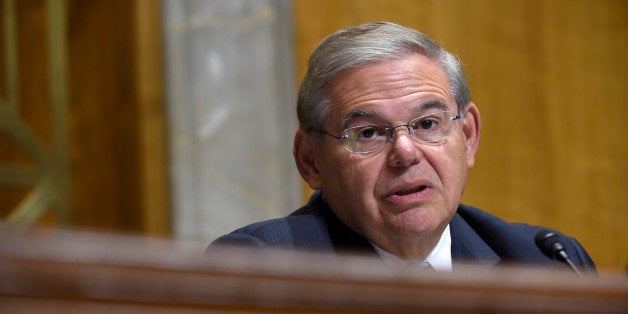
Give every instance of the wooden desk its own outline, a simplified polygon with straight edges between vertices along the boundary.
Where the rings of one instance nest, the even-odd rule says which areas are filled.
[[[380,261],[362,257],[336,257],[311,254],[268,254],[239,250],[218,250],[207,256],[203,254],[204,244],[142,237],[69,230],[38,228],[0,224],[0,313],[7,313],[174,313],[347,313],[366,312],[389,313],[484,313],[488,312],[527,313],[569,312],[574,313],[628,313],[628,280],[626,276],[603,274],[598,277],[578,277],[569,272],[553,272],[546,270],[514,268],[488,272],[473,267],[452,273],[416,272],[406,269],[385,268]]]

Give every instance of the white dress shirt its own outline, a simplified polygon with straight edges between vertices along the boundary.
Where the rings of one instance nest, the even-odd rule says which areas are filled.
[[[410,265],[415,264],[420,268],[426,266],[421,266],[427,264],[437,271],[452,271],[451,244],[451,237],[449,225],[447,225],[441,236],[439,241],[432,251],[430,252],[425,260],[404,260],[386,251],[371,242],[371,244],[377,252],[382,258],[386,264],[393,265]]]

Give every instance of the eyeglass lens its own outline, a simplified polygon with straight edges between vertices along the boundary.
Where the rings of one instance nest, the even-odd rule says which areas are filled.
[[[357,153],[371,153],[382,149],[388,141],[392,141],[397,128],[405,127],[408,134],[414,141],[421,143],[436,143],[443,140],[449,136],[452,127],[459,116],[450,116],[449,110],[421,116],[412,120],[407,124],[400,125],[393,127],[387,125],[379,124],[366,125],[353,127],[346,129],[342,132],[342,136],[344,143],[348,150]]]

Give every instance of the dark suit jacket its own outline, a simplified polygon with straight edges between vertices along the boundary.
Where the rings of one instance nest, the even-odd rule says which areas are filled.
[[[329,208],[320,192],[316,192],[307,204],[286,217],[255,223],[236,230],[215,240],[210,247],[216,245],[240,245],[259,248],[315,251],[338,254],[345,253],[378,254],[366,239],[342,223]],[[534,237],[541,227],[522,224],[508,223],[492,215],[470,206],[460,205],[450,223],[452,260],[455,268],[458,263],[468,263],[481,264],[492,267],[501,262],[552,265],[559,267],[566,267],[544,254],[536,247]],[[576,266],[585,271],[595,272],[594,263],[580,244],[574,239],[555,232],[564,242],[568,254]]]

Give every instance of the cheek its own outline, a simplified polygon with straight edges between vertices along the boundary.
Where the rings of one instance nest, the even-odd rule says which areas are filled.
[[[325,193],[333,193],[338,194],[344,198],[362,198],[373,194],[374,187],[377,181],[381,167],[381,162],[376,158],[364,158],[360,156],[352,156],[344,152],[331,152],[321,165],[321,172],[323,180],[323,189],[328,191]],[[330,156],[342,156],[335,158],[330,158]]]
[[[445,188],[450,190],[457,195],[461,192],[465,185],[468,169],[469,167],[467,158],[466,149],[463,142],[455,142],[454,145],[446,146],[439,156],[441,157],[436,157],[438,160],[438,165],[435,167],[442,182]]]
[[[341,183],[349,190],[359,190],[358,195],[373,189],[372,188],[378,177],[377,165],[372,162],[356,159],[349,158],[338,163],[338,167],[332,169],[330,175],[336,182]]]

